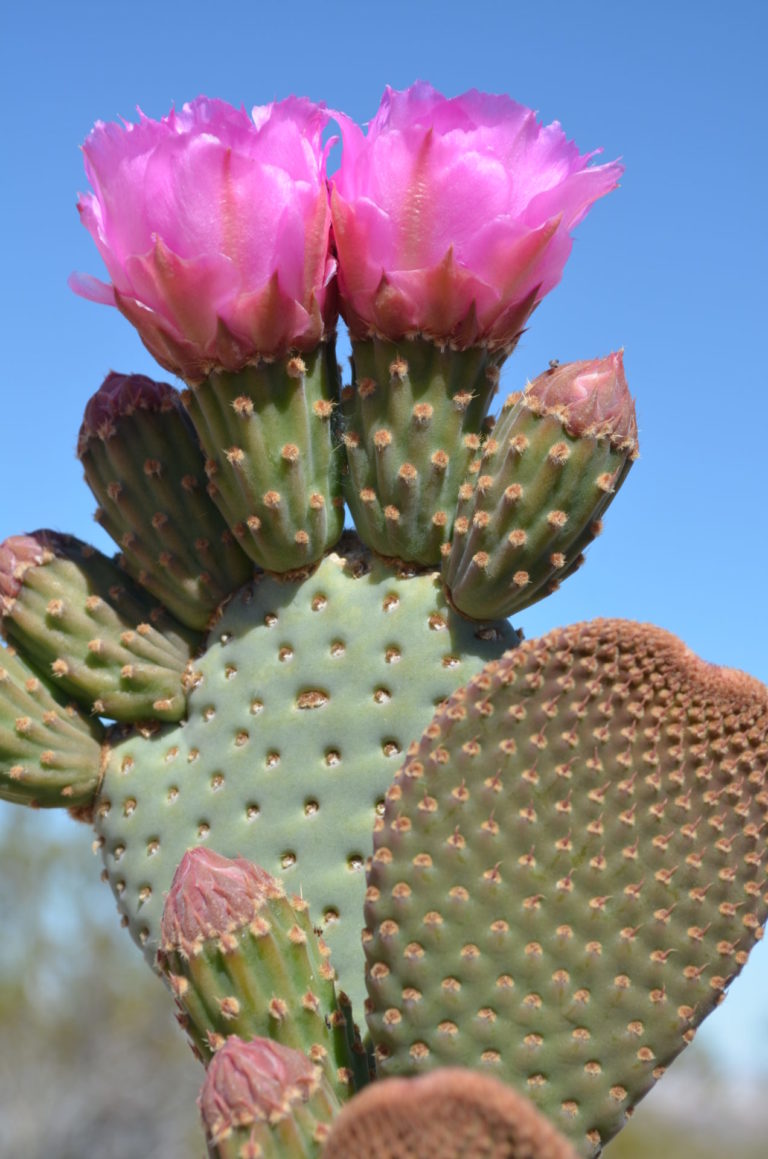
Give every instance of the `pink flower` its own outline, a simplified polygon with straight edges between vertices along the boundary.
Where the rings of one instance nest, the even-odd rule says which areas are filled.
[[[592,154],[581,155],[556,122],[546,128],[536,121],[535,113],[505,96],[493,96],[473,91],[449,100],[422,82],[401,93],[387,90],[366,135],[348,119],[339,115],[344,147],[342,163],[332,182],[332,216],[339,263],[340,307],[355,339],[375,332],[393,340],[415,333],[462,347],[483,343],[502,351],[513,346],[533,308],[559,281],[572,244],[571,232],[595,200],[615,187],[623,168],[617,163],[589,167]]]
[[[325,110],[305,99],[294,98],[254,109],[251,117],[221,101],[201,97],[157,122],[141,114],[139,124],[97,124],[84,145],[86,173],[95,193],[80,195],[78,206],[82,220],[94,238],[113,283],[108,286],[87,275],[74,275],[69,284],[85,298],[116,305],[135,324],[143,341],[161,365],[189,380],[202,380],[213,367],[235,370],[260,357],[313,348],[335,322],[335,264],[329,253],[330,222],[321,135],[328,119]]]

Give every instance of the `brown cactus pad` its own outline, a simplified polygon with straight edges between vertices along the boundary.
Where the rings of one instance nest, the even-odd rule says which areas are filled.
[[[500,1080],[465,1068],[445,1068],[414,1079],[387,1079],[368,1087],[345,1107],[333,1125],[323,1152],[324,1159],[426,1159],[430,1157],[450,1159],[576,1159],[576,1151],[528,1100]]]

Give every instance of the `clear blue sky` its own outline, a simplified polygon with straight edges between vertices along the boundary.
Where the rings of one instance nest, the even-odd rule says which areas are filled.
[[[65,283],[72,269],[100,274],[98,256],[75,211],[75,194],[85,186],[78,147],[96,119],[132,118],[136,104],[154,118],[201,93],[248,106],[299,92],[343,110],[362,122],[373,116],[386,83],[399,89],[422,77],[451,96],[472,87],[509,94],[562,125],[583,151],[603,145],[605,160],[621,156],[627,168],[621,189],[598,204],[581,228],[563,281],[540,308],[504,374],[503,385],[513,391],[550,361],[592,357],[623,345],[629,384],[637,397],[642,454],[583,570],[556,595],[520,618],[529,637],[558,624],[606,614],[653,621],[674,631],[707,659],[750,671],[768,682],[764,604],[768,566],[766,484],[765,270],[768,248],[765,220],[768,8],[762,0],[648,0],[644,3],[492,0],[390,0],[381,6],[354,0],[161,4],[42,0],[34,5],[7,4],[2,17],[4,122],[1,315],[5,329],[0,468],[0,537],[46,525],[68,530],[112,550],[90,519],[94,504],[81,478],[73,449],[84,403],[110,368],[161,376],[129,325],[116,312],[76,299]],[[768,951],[757,955],[704,1035],[728,1058],[750,1064],[768,1038]]]

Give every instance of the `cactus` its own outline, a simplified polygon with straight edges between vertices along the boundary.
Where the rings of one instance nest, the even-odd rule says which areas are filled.
[[[488,1159],[576,1159],[576,1152],[550,1122],[524,1097],[497,1079],[467,1068],[450,1067],[410,1080],[388,1079],[377,1082],[344,1108],[334,1123],[326,1141],[324,1154],[329,1159],[355,1159],[365,1153],[373,1159],[407,1159],[411,1156],[439,1156],[443,1159],[463,1159],[467,1156],[482,1156]]]
[[[747,676],[705,664],[667,633],[648,625],[598,619],[525,642],[508,621],[574,573],[637,455],[637,424],[619,353],[549,369],[489,417],[501,368],[568,246],[571,199],[539,225],[516,219],[506,265],[496,246],[471,270],[449,250],[416,270],[408,261],[367,283],[365,244],[376,250],[387,206],[372,226],[342,178],[334,190],[336,251],[329,249],[330,213],[318,144],[324,114],[306,102],[247,115],[199,101],[162,124],[180,136],[200,130],[215,154],[217,121],[226,172],[242,147],[260,180],[300,142],[301,212],[292,203],[274,230],[288,230],[284,259],[261,285],[223,294],[237,253],[178,257],[158,232],[124,270],[108,243],[120,215],[97,233],[109,256],[113,298],[163,364],[187,379],[184,393],[143,377],[110,374],[88,404],[77,447],[102,525],[119,547],[114,560],[60,532],[14,536],[0,546],[0,624],[8,643],[0,665],[0,795],[33,807],[65,807],[92,825],[123,923],[168,985],[206,1077],[200,1102],[210,1155],[226,1159],[475,1154],[541,1159],[597,1154],[692,1036],[744,964],[766,918],[768,690]],[[333,337],[336,258],[343,310],[353,339],[353,383],[340,389]],[[592,168],[568,148],[561,159],[585,181],[584,205],[615,184],[616,166]],[[271,164],[252,163],[272,118],[296,118]],[[408,235],[416,245],[428,183],[424,176]],[[410,116],[440,96],[416,85]],[[344,121],[345,132],[363,173],[361,141]],[[477,114],[479,94],[469,94],[461,125]],[[94,198],[80,206],[91,226],[99,216]],[[303,259],[293,231],[300,216],[306,232]],[[342,531],[345,500],[356,529]],[[436,142],[430,127],[419,166]]]
[[[315,932],[308,917],[308,904],[296,896],[289,898],[277,880],[243,859],[226,859],[201,847],[186,852],[176,873],[164,907],[158,964],[168,980],[182,1014],[181,1020],[201,1058],[209,1058],[232,1034],[248,1040],[265,1036],[304,1052],[325,1070],[330,1084],[340,1083],[345,1092],[352,1080],[352,1060],[347,1037],[334,1031],[343,1026],[344,1016],[335,997],[333,970],[328,961],[329,950]]]

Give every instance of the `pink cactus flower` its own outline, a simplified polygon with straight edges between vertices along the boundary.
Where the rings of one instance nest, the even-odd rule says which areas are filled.
[[[133,322],[146,346],[162,366],[193,382],[203,379],[213,368],[236,370],[260,357],[276,357],[292,349],[311,350],[335,324],[335,263],[329,252],[330,221],[321,135],[329,118],[323,107],[295,97],[253,110],[252,116],[223,102],[201,97],[157,122],[141,114],[138,124],[97,124],[84,144],[86,174],[95,192],[79,196],[80,217],[94,238],[113,282],[110,286],[86,275],[74,275],[69,284],[85,298],[116,305]]]
[[[387,91],[366,135],[349,119],[339,115],[344,147],[341,165],[332,182],[332,217],[337,250],[342,312],[355,339],[377,333],[394,341],[415,333],[461,348],[483,343],[501,351],[512,348],[532,310],[560,279],[572,245],[571,233],[595,200],[615,187],[623,168],[617,163],[589,166],[593,154],[582,155],[556,122],[546,127],[537,122],[535,113],[507,98],[472,91],[450,100],[422,82],[403,92]]]

